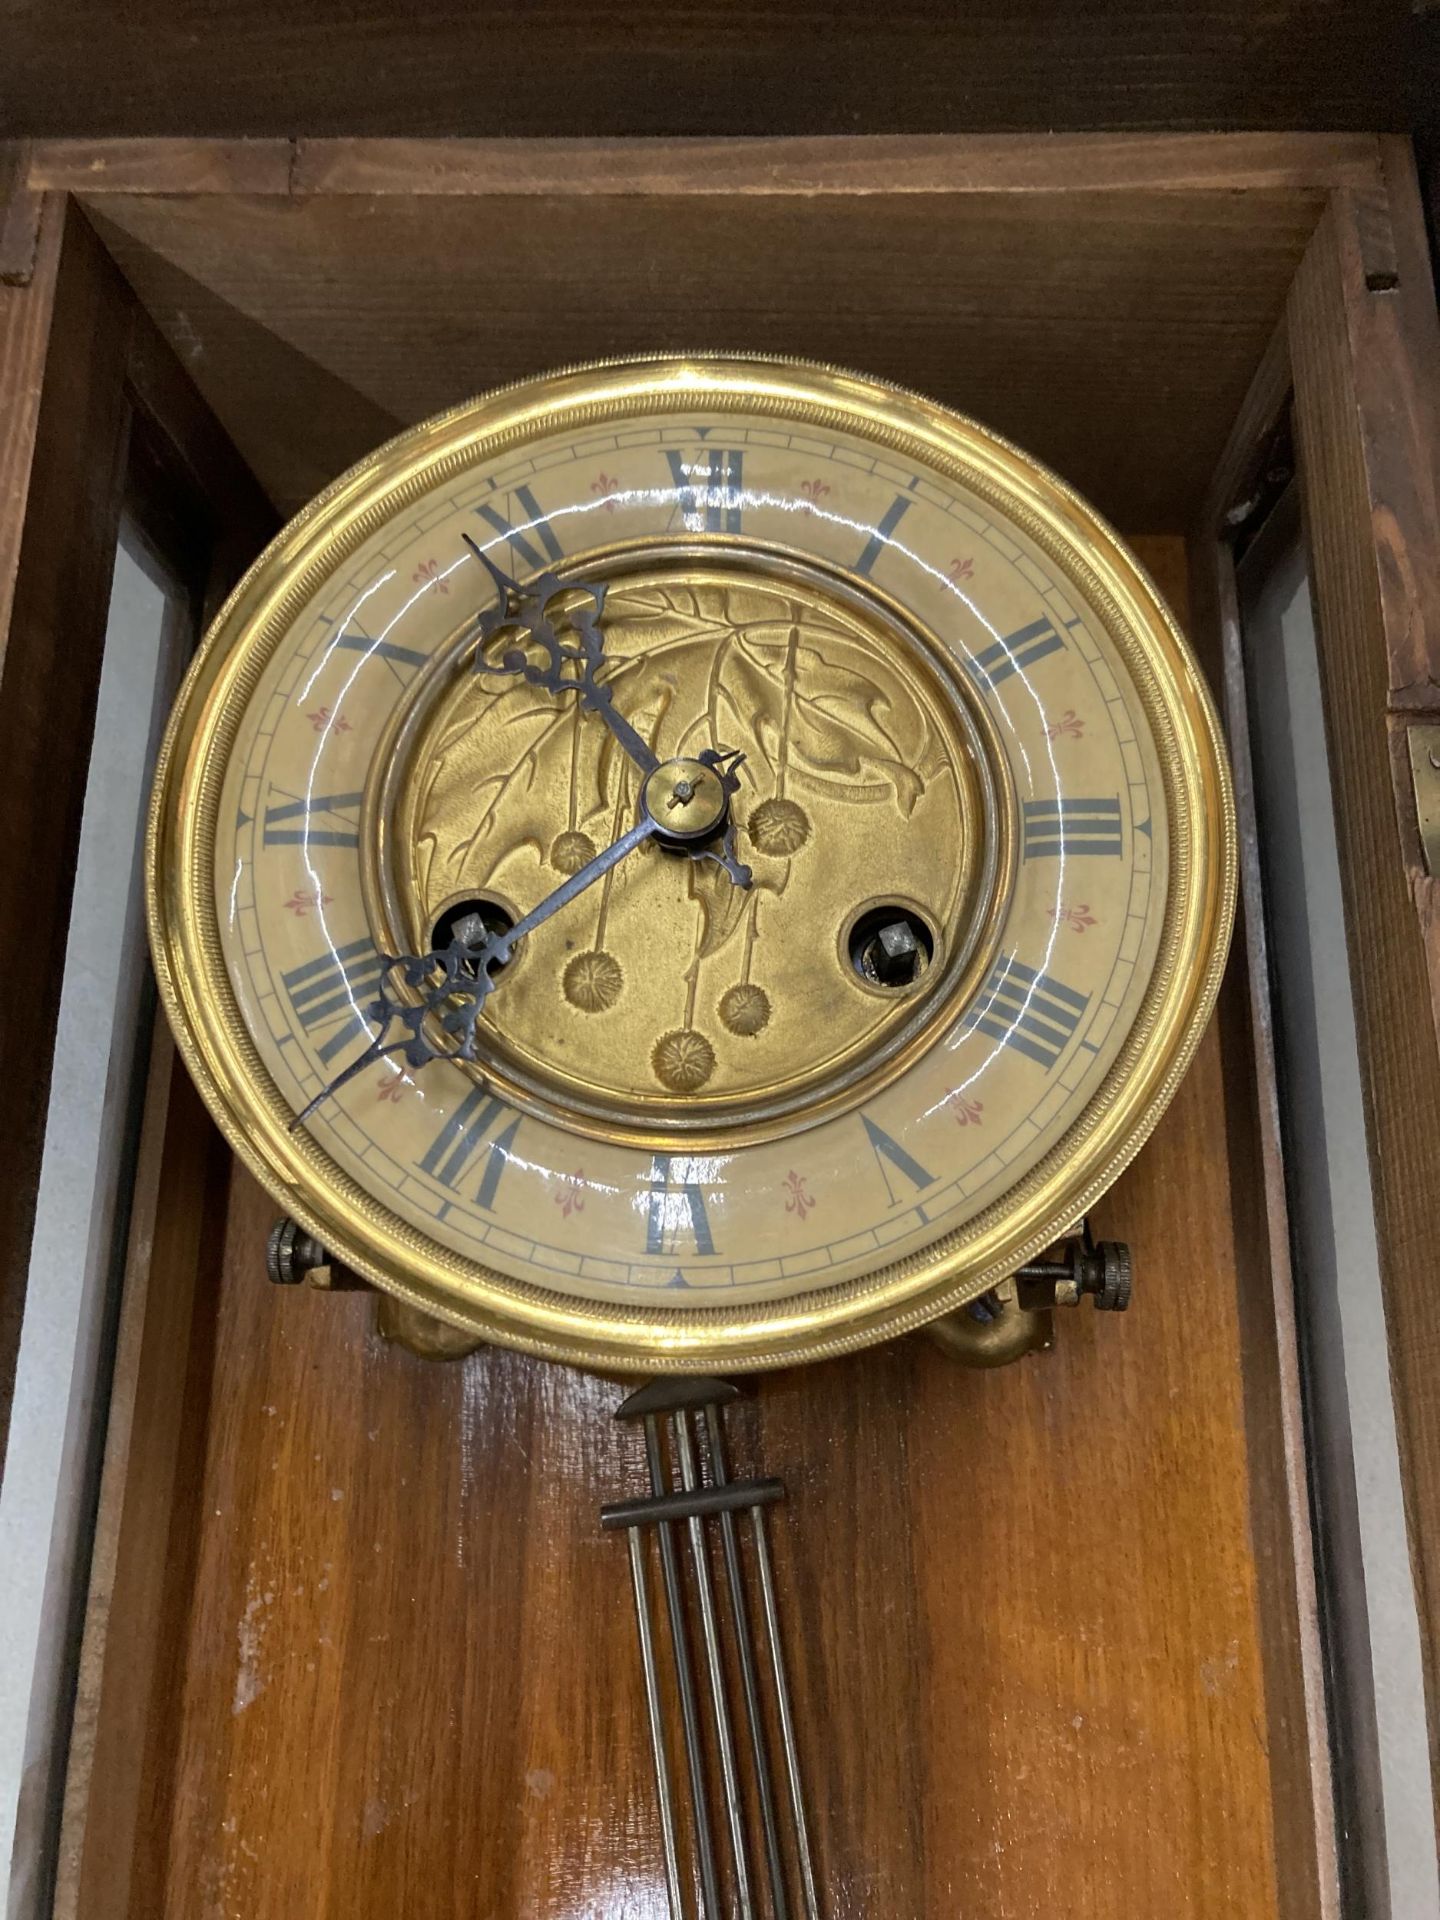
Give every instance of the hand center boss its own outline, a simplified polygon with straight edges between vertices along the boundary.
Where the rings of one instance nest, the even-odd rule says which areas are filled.
[[[608,665],[600,624],[607,586],[565,581],[548,570],[522,588],[465,534],[464,539],[497,586],[498,604],[481,614],[473,672],[517,677],[556,696],[574,692],[582,708],[597,714],[642,776],[639,819],[627,832],[589,861],[509,928],[490,931],[475,914],[457,924],[448,943],[422,954],[381,955],[383,968],[374,998],[361,1012],[378,1029],[369,1045],[312,1099],[289,1123],[292,1131],[341,1088],[381,1058],[398,1055],[414,1070],[439,1057],[474,1062],[484,1002],[500,983],[490,969],[506,965],[519,942],[653,837],[694,860],[713,860],[737,887],[750,887],[752,870],[735,856],[735,826],[729,812],[744,754],[713,748],[664,762],[615,706],[612,689],[597,676]],[[495,661],[486,652],[511,634],[515,641]],[[561,639],[559,617],[576,637],[576,646]],[[562,617],[551,612],[562,595],[568,604]],[[541,654],[538,658],[519,643],[528,637]],[[683,808],[680,822],[668,817]]]

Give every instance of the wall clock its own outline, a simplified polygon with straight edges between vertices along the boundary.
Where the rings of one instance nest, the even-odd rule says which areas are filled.
[[[1066,486],[980,427],[887,385],[804,363],[701,357],[632,360],[557,373],[476,401],[402,436],[343,477],[275,540],[221,611],[181,691],[157,772],[149,848],[150,931],[164,1000],[186,1060],[227,1138],[282,1205],[281,1266],[299,1230],[403,1303],[466,1333],[604,1370],[658,1374],[619,1410],[644,1426],[649,1493],[602,1510],[629,1539],[670,1911],[749,1915],[763,1877],[774,1914],[820,1914],[763,1514],[780,1483],[730,1478],[721,1426],[727,1372],[812,1360],[940,1319],[969,1357],[1008,1357],[1029,1338],[1013,1287],[1001,1339],[998,1284],[1063,1237],[1144,1142],[1188,1062],[1213,1004],[1232,915],[1236,829],[1215,716],[1192,660],[1151,585],[1117,539]],[[683,1738],[694,1882],[669,1752],[644,1533],[656,1534]],[[795,1849],[788,1878],[763,1679],[768,1672]],[[704,1526],[719,1527],[730,1655]],[[719,1757],[729,1852],[710,1813],[711,1752]],[[705,1656],[692,1656],[681,1528]],[[747,1843],[742,1726],[760,1827]],[[754,1595],[741,1559],[740,1520],[750,1528]],[[743,1711],[729,1700],[728,1659],[738,1661]]]
[[[344,476],[280,534],[219,613],[178,699],[157,778],[150,835],[150,924],[161,993],[187,1062],[224,1134],[293,1218],[376,1285],[473,1334],[582,1364],[634,1372],[752,1369],[813,1359],[907,1330],[976,1298],[1071,1227],[1144,1142],[1184,1069],[1213,1003],[1231,921],[1235,825],[1216,720],[1192,659],[1148,580],[1111,531],[1062,483],[981,427],[885,384],[805,363],[689,356],[566,370],[480,399],[403,435]]]

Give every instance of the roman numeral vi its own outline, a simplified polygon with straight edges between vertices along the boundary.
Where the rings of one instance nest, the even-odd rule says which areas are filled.
[[[687,1177],[689,1163],[685,1159],[657,1153],[652,1158],[650,1199],[647,1216],[646,1253],[650,1255],[669,1255],[673,1253],[681,1236],[689,1234],[699,1255],[714,1255],[716,1251],[703,1189]]]

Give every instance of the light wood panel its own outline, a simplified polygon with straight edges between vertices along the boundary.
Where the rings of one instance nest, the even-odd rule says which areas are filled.
[[[1244,1125],[1232,1135],[1224,1056],[1237,1037],[1214,1029],[1151,1145],[1100,1210],[1100,1229],[1132,1240],[1140,1274],[1135,1308],[1123,1319],[1066,1313],[1055,1352],[999,1374],[967,1374],[921,1339],[761,1381],[734,1426],[736,1464],[783,1473],[791,1491],[773,1530],[828,1913],[994,1920],[1060,1907],[1080,1920],[1149,1914],[1310,1916],[1303,1861],[1275,1855],[1276,1769],[1294,1767],[1293,1733],[1267,1688],[1250,1500],[1284,1444],[1270,1406],[1258,1422],[1242,1385],[1249,1259],[1234,1234],[1260,1176]],[[369,1299],[268,1288],[260,1273],[272,1204],[237,1171],[223,1231],[205,1265],[179,1452],[187,1485],[158,1565],[167,1659],[154,1672],[134,1871],[116,1874],[83,1920],[191,1920],[198,1913],[355,1920],[661,1915],[663,1890],[625,1549],[598,1529],[598,1504],[641,1484],[635,1436],[609,1419],[622,1387],[492,1349],[451,1365],[424,1364],[374,1338]],[[1184,579],[1179,542],[1149,542],[1144,555],[1176,595]]]
[[[277,504],[288,512],[388,434],[486,387],[572,361],[632,351],[726,349],[802,355],[887,375],[979,417],[1055,466],[1121,524],[1162,531],[1193,516],[1323,204],[1323,179],[1306,188],[1075,190],[1074,170],[1057,165],[1051,191],[838,191],[535,192],[512,151],[515,191],[489,185],[484,193],[180,194],[96,192],[88,201],[106,244]]]

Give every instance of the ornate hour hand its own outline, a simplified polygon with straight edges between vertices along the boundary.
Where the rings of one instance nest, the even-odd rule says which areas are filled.
[[[491,931],[480,927],[473,939],[456,934],[445,946],[423,954],[381,955],[383,966],[375,998],[360,1011],[377,1030],[370,1043],[289,1122],[292,1131],[306,1121],[317,1107],[378,1060],[398,1054],[413,1071],[439,1058],[473,1062],[477,1055],[478,1024],[487,999],[500,983],[491,970],[509,961],[517,944],[653,836],[695,859],[712,858],[738,886],[749,887],[752,871],[735,859],[728,801],[739,786],[736,771],[744,756],[707,750],[693,758],[658,763],[642,788],[640,818],[631,829],[575,872],[510,928]],[[402,996],[401,984],[419,999]],[[719,838],[719,849],[702,843]]]
[[[375,999],[361,1010],[365,1019],[379,1028],[369,1046],[320,1091],[290,1123],[290,1131],[302,1124],[323,1102],[378,1060],[400,1054],[408,1067],[417,1070],[435,1059],[476,1060],[478,1023],[485,1004],[500,983],[490,970],[507,962],[519,941],[601,878],[660,828],[648,810],[634,827],[584,865],[513,926],[503,930],[483,930],[472,940],[457,934],[444,946],[424,954],[382,955],[383,968]],[[419,1000],[400,997],[398,982],[419,993]],[[398,1039],[389,1037],[397,1024],[404,1030]]]
[[[599,621],[606,593],[605,583],[567,582],[548,570],[523,587],[503,572],[468,534],[463,539],[496,583],[499,604],[480,615],[480,641],[474,671],[519,677],[554,694],[574,691],[583,707],[598,714],[627,755],[648,776],[661,764],[652,748],[615,707],[612,690],[596,677],[607,663]],[[511,631],[518,639],[529,635],[544,654],[543,662],[534,658],[519,643],[505,649],[497,661],[488,656],[491,645]],[[565,609],[563,620],[578,644],[563,641],[550,609],[559,596],[585,596]]]

